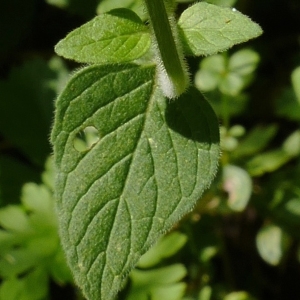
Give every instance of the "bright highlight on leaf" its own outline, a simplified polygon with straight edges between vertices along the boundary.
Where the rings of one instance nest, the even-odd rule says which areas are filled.
[[[201,94],[195,88],[172,102],[162,96],[155,84],[155,66],[120,65],[96,66],[84,68],[74,76],[58,99],[55,123],[52,134],[57,172],[56,191],[62,243],[67,255],[68,261],[77,282],[88,299],[111,300],[123,284],[126,276],[139,259],[155,241],[185,214],[191,210],[206,187],[207,188],[215,174],[219,155],[219,140],[218,123],[212,110]],[[78,152],[74,147],[73,142],[76,134],[88,126],[94,126],[98,131],[101,138],[88,152]]]
[[[56,53],[66,58],[74,60],[83,63],[116,63],[132,61],[144,55],[150,47],[151,41],[148,29],[137,15],[133,11],[126,9],[115,9],[108,13],[99,15],[92,20],[73,31],[57,44],[55,48]]]
[[[251,19],[234,9],[216,6],[205,2],[199,2],[185,10],[180,17],[178,22],[179,30],[186,54],[199,56],[202,55],[211,55],[226,50],[234,45],[245,42],[262,34],[262,30],[260,26],[252,21]]]

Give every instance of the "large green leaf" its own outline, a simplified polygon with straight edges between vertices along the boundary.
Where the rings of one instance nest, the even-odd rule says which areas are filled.
[[[127,9],[115,9],[108,13],[99,15],[87,23],[76,29],[70,33],[56,45],[55,50],[58,54],[66,58],[85,63],[116,63],[132,61],[140,57],[147,52],[150,46],[151,42],[150,34],[147,27],[143,24],[140,18],[133,12]]]
[[[186,54],[191,55],[209,55],[226,50],[234,45],[247,41],[262,34],[260,26],[252,21],[246,16],[234,9],[212,5],[205,2],[199,2],[185,10],[182,14],[178,22],[179,30],[184,46]]]
[[[157,239],[185,214],[191,210],[215,174],[219,153],[219,141],[218,122],[212,110],[200,92],[194,88],[173,102],[163,97],[155,82],[156,66],[118,65],[96,66],[84,68],[72,78],[57,101],[56,118],[52,134],[57,172],[56,185],[56,194],[62,242],[70,266],[79,285],[88,299],[112,299],[124,282],[126,276],[138,260]],[[77,151],[73,144],[77,134],[90,126],[94,127],[98,132],[100,140],[85,151]]]

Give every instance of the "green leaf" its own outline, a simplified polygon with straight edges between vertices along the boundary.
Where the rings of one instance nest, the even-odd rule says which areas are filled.
[[[300,121],[300,106],[294,90],[290,88],[287,88],[282,94],[281,96],[277,98],[275,103],[276,105],[276,112],[280,117],[284,117],[290,120],[295,121]]]
[[[212,3],[210,4],[218,5],[223,7],[225,6],[229,7],[234,5],[237,0],[205,0],[205,2]]]
[[[86,1],[78,0],[45,0],[48,4],[56,6],[62,9],[65,9],[72,14],[75,15],[79,16],[87,20],[92,18],[95,16],[96,8],[99,2],[99,0],[84,0]]]
[[[243,211],[246,206],[251,196],[252,190],[252,183],[251,178],[247,172],[239,167],[231,165],[226,165],[223,170],[223,186],[224,190],[228,193],[228,200],[227,204],[232,210],[239,211]]]
[[[275,225],[267,225],[260,229],[257,235],[256,239],[256,243],[258,251],[261,257],[268,263],[272,265],[278,265],[283,256],[284,253],[287,247],[288,241],[288,237],[286,233],[279,227]]]
[[[258,126],[252,129],[248,134],[240,143],[233,153],[234,157],[238,157],[249,156],[253,155],[260,151],[261,151],[265,148],[275,135],[276,134],[278,130],[278,126],[274,124],[271,124],[267,126]]]
[[[177,252],[183,247],[187,240],[187,236],[179,232],[172,232],[172,233],[160,239],[158,243],[147,252],[143,255],[139,261],[138,266],[141,268],[146,268],[151,267],[157,264],[162,260],[173,255]]]
[[[247,292],[241,291],[237,291],[239,292],[232,292],[228,294],[224,297],[224,300],[254,300],[254,298],[250,296]]]
[[[224,7],[217,6],[203,2],[199,2],[185,10],[180,17],[178,23],[180,35],[184,45],[184,49],[187,55],[194,55],[198,56],[203,55],[209,55],[226,50],[234,45],[247,41],[262,34],[262,30],[259,25],[250,20],[249,18],[236,10]]]
[[[228,64],[228,70],[237,74],[241,76],[245,76],[249,75],[254,72],[259,62],[260,58],[257,52],[254,51],[249,49],[242,49],[242,50],[235,52],[230,58]]]
[[[11,205],[4,208],[0,210],[0,226],[5,229],[14,232],[30,233],[32,230],[28,217],[24,210],[18,206],[14,205],[15,206]]]
[[[300,67],[297,68],[293,71],[291,76],[293,88],[296,95],[296,97],[298,101],[299,105],[300,103]]]
[[[97,14],[100,14],[105,13],[113,9],[119,8],[121,7],[129,9],[133,11],[139,16],[143,19],[145,19],[146,14],[144,9],[142,0],[102,0],[99,4],[97,8]]]
[[[222,79],[227,72],[226,67],[226,59],[223,55],[219,54],[217,55],[210,56],[208,57],[203,59],[200,64],[200,70],[198,70],[195,76],[195,85],[202,91],[211,91],[217,88]]]
[[[284,142],[283,144],[283,148],[286,153],[292,157],[297,157],[300,153],[300,130],[297,130],[290,134]]]
[[[19,275],[28,271],[33,268],[41,262],[40,256],[33,254],[30,250],[23,248],[12,250],[4,255],[1,256],[0,261],[0,276],[6,278]]]
[[[150,34],[147,27],[143,24],[140,18],[133,12],[127,9],[115,9],[108,13],[99,15],[87,23],[76,29],[69,34],[55,46],[55,50],[58,55],[83,63],[118,63],[132,61],[144,55],[149,49],[151,42]]]
[[[37,300],[46,299],[48,292],[48,280],[45,272],[43,268],[40,268],[28,273],[25,277],[17,278],[13,277],[7,280],[3,281],[0,287],[0,299],[11,300]]]
[[[212,295],[212,287],[208,285],[204,285],[206,286],[202,287],[199,293],[198,298],[197,300],[210,300]]]
[[[218,122],[211,108],[200,93],[194,89],[172,102],[162,96],[161,92],[155,85],[155,66],[119,65],[101,66],[97,65],[83,69],[72,78],[57,101],[56,117],[52,135],[57,173],[56,184],[56,194],[62,242],[70,266],[79,285],[88,299],[112,299],[123,283],[127,274],[154,242],[185,214],[191,210],[214,176],[219,156],[219,141]],[[100,140],[85,152],[76,151],[73,145],[76,134],[88,126],[94,126],[98,131]]]
[[[275,149],[258,155],[249,160],[247,164],[247,171],[253,176],[260,176],[267,172],[272,172],[276,170],[282,166],[286,163],[291,159],[291,156],[287,154],[284,150],[280,149]]]
[[[13,300],[19,300],[23,289],[24,289],[24,283],[20,280],[16,278],[12,278],[8,280],[3,280],[0,286],[0,299]]]
[[[145,300],[149,299],[158,300],[162,299],[167,300],[181,300],[185,290],[185,283],[176,283],[180,280],[187,274],[186,270],[184,266],[180,264],[176,264],[170,266],[158,269],[144,271],[140,270],[135,270],[131,272],[132,285],[128,299],[129,300]]]
[[[200,69],[196,74],[195,79],[195,83],[198,88],[203,91],[211,91],[218,87],[221,92],[226,95],[237,96],[241,91],[251,80],[254,71],[259,61],[259,55],[255,52],[249,49],[244,49],[234,53],[229,59],[225,55],[219,54],[210,56],[201,60]]]

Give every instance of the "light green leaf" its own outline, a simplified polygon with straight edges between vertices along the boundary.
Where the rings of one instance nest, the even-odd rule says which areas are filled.
[[[287,248],[288,238],[287,234],[279,227],[275,225],[267,225],[260,229],[257,235],[256,239],[256,243],[258,251],[261,257],[268,263],[272,265],[278,265],[283,256],[284,252]]]
[[[56,185],[56,194],[62,242],[70,266],[79,285],[88,299],[112,299],[123,284],[125,277],[140,258],[157,239],[185,214],[191,210],[215,174],[219,153],[219,142],[218,122],[211,108],[200,93],[194,89],[172,102],[162,96],[155,84],[155,66],[119,65],[101,66],[97,65],[83,69],[73,77],[57,101],[56,119],[52,134],[57,172]],[[94,126],[98,131],[100,140],[89,149],[83,152],[76,151],[73,145],[76,134],[88,126]]]
[[[291,156],[294,157],[298,156],[300,153],[300,130],[297,130],[288,136],[288,138],[284,141],[283,146],[283,148],[286,153]]]
[[[198,296],[198,300],[210,300],[212,295],[212,287],[208,285],[207,285],[203,287],[202,287],[200,291]]]
[[[172,232],[172,233],[160,239],[158,243],[147,252],[143,255],[139,261],[138,266],[142,268],[146,268],[151,267],[158,263],[165,258],[169,257],[173,255],[177,252],[183,247],[187,240],[187,236],[179,232]]]
[[[224,297],[224,300],[253,300],[255,299],[246,292],[242,291],[237,291],[239,292],[232,292],[228,294]]]
[[[20,274],[24,273],[33,268],[38,264],[40,263],[40,261],[38,255],[34,255],[31,251],[26,249],[24,247],[19,249],[13,250],[10,251],[1,256],[0,261],[0,276],[3,278],[8,278],[14,276],[20,275]]]
[[[0,223],[1,227],[7,230],[14,232],[30,233],[32,230],[28,217],[24,210],[18,206],[14,205],[15,206],[11,205],[1,209],[0,212]]]
[[[223,170],[223,186],[224,190],[228,193],[228,200],[227,204],[232,210],[239,211],[243,211],[246,206],[251,196],[252,190],[252,183],[251,178],[247,172],[239,167],[231,165],[226,165]]]
[[[87,23],[76,29],[69,34],[55,46],[55,50],[58,55],[84,63],[118,63],[132,61],[144,55],[149,49],[151,42],[150,34],[147,27],[143,24],[139,17],[133,12],[127,9],[115,9],[108,13],[99,15]]]
[[[241,76],[246,76],[254,72],[259,62],[260,58],[257,52],[254,51],[249,49],[242,49],[242,50],[235,52],[230,58],[228,64],[228,68],[230,72],[233,72]]]
[[[219,84],[224,76],[227,72],[226,67],[226,60],[224,56],[220,54],[216,55],[210,56],[202,60],[200,64],[200,70],[198,70],[195,76],[195,83],[196,87],[205,92],[206,91],[211,91],[215,89]]]
[[[276,170],[282,166],[286,163],[291,159],[291,156],[287,154],[284,150],[280,149],[275,149],[258,155],[249,160],[247,164],[247,171],[253,176],[260,176],[267,172],[272,172]]]
[[[261,151],[265,148],[275,135],[276,134],[278,130],[278,126],[274,124],[271,124],[267,126],[258,126],[252,129],[247,135],[240,143],[233,153],[234,157],[238,157],[249,156],[253,155],[260,151]]]
[[[293,71],[291,76],[293,88],[296,95],[296,97],[298,101],[299,105],[300,103],[300,67],[297,68]]]
[[[13,300],[19,300],[22,293],[22,291],[24,288],[24,282],[16,278],[12,278],[8,280],[3,280],[0,286],[0,299]]]
[[[226,50],[234,45],[247,41],[262,34],[262,30],[259,25],[252,21],[246,16],[234,9],[217,6],[203,2],[199,2],[185,10],[180,17],[178,22],[179,30],[186,54],[199,56],[202,55],[209,55]]]
[[[181,300],[184,293],[186,287],[184,283],[178,283],[179,280],[183,279],[187,272],[184,266],[180,264],[175,264],[167,267],[157,269],[144,271],[140,270],[136,270],[132,271],[131,275],[132,285],[128,299],[129,300],[145,300],[149,299],[158,300],[164,299],[165,300]]]

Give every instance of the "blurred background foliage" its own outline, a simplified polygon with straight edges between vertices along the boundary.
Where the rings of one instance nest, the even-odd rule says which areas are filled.
[[[193,212],[187,216],[151,250],[143,256],[118,298],[130,300],[201,300],[300,299],[300,128],[300,0],[206,0],[216,5],[233,6],[260,24],[265,33],[259,38],[214,56],[202,58],[188,58],[192,80],[209,100],[220,120],[222,152],[219,171],[212,186],[199,201]],[[10,0],[1,2],[0,19],[0,253],[0,300],[84,299],[74,285],[59,244],[53,197],[53,175],[49,137],[53,115],[54,99],[64,86],[70,72],[80,66],[55,56],[53,49],[55,44],[69,32],[98,14],[120,6],[130,8],[146,20],[141,0]],[[178,14],[194,1],[182,0],[178,2]]]

